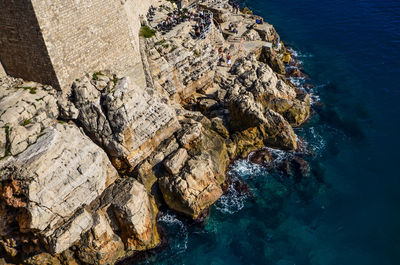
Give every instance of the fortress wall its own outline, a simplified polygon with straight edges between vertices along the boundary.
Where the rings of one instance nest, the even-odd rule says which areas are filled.
[[[0,0],[0,60],[4,68],[9,75],[22,78],[28,80],[52,85],[56,87],[59,85],[48,54],[45,45],[35,13],[30,1],[18,0],[13,1],[7,0]]]
[[[40,25],[45,43],[60,84],[61,88],[69,87],[75,78],[82,76],[86,72],[108,69],[121,74],[127,75],[132,72],[136,65],[141,64],[141,59],[134,42],[131,42],[131,36],[129,32],[127,15],[122,5],[121,1],[111,0],[66,0],[62,1],[44,0],[31,0],[34,9]]]
[[[125,0],[123,5],[128,19],[127,19],[129,27],[129,32],[131,37],[131,41],[136,54],[140,54],[139,45],[139,35],[141,26],[141,22],[140,17],[145,18],[148,10],[152,4],[156,3],[159,0]],[[136,83],[141,86],[145,86],[146,83],[145,76],[142,65],[137,64],[133,71],[133,75],[136,76]]]
[[[6,75],[4,68],[1,63],[1,60],[0,62],[0,78]]]

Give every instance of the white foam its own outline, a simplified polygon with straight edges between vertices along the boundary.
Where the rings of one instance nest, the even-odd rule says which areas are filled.
[[[188,243],[188,238],[189,236],[188,231],[186,226],[183,222],[179,220],[175,214],[171,212],[167,212],[158,219],[159,222],[163,223],[170,228],[177,228],[178,232],[175,236],[177,237],[176,244],[174,247],[179,250],[178,251],[179,253],[184,251],[187,249]]]
[[[249,176],[259,174],[265,172],[265,168],[260,165],[252,163],[248,160],[240,159],[242,160],[237,160],[232,167],[230,173],[238,175],[245,179]]]
[[[326,143],[325,139],[320,135],[314,127],[310,127],[309,130],[310,133],[309,134],[312,138],[312,143],[311,145],[315,152],[316,151],[317,153],[321,153],[321,151],[325,149]]]
[[[299,87],[305,83],[306,79],[305,77],[289,77],[288,79],[291,83],[297,87]]]

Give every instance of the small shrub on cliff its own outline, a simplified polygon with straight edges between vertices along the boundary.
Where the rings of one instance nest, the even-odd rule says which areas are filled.
[[[29,90],[30,94],[36,94],[36,88],[34,87],[25,87],[19,86],[14,88],[19,89]]]
[[[201,54],[198,50],[194,50],[193,53],[195,56],[196,57],[200,57],[201,55]]]
[[[165,39],[163,39],[161,40],[156,42],[155,45],[156,46],[160,45],[165,43]]]
[[[94,80],[98,80],[98,76],[103,75],[105,75],[100,71],[98,72],[93,73],[92,78]]]
[[[178,47],[175,45],[174,44],[171,48],[170,52],[171,52],[175,51]]]
[[[20,124],[22,126],[26,126],[30,124],[31,124],[31,119],[27,119],[23,120]]]
[[[142,26],[140,33],[140,37],[141,36],[145,38],[150,38],[154,36],[155,36],[156,32],[156,31],[147,26]]]

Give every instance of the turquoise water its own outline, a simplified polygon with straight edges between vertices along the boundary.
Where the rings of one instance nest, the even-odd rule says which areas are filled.
[[[398,81],[400,74],[400,1],[388,0],[311,0],[293,1],[269,0],[249,1],[245,3],[275,26],[284,41],[294,48],[316,87],[314,91],[324,105],[315,107],[316,112],[311,121],[297,132],[308,143],[312,153],[304,156],[312,168],[308,177],[297,181],[283,176],[277,171],[270,171],[247,161],[237,161],[230,173],[246,180],[252,190],[252,195],[239,196],[233,191],[223,197],[211,210],[210,219],[204,227],[188,224],[171,213],[162,217],[161,223],[166,227],[170,246],[161,252],[148,258],[143,264],[220,264],[343,265],[372,265],[400,264],[400,201],[399,136],[400,88]],[[280,159],[285,159],[289,154],[273,152]]]

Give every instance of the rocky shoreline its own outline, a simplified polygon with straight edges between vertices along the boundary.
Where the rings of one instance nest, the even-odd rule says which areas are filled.
[[[77,78],[68,91],[59,91],[51,87],[6,76],[0,78],[0,242],[0,264],[112,264],[130,255],[140,256],[162,248],[165,241],[157,223],[160,208],[168,208],[192,220],[200,221],[207,216],[208,210],[226,191],[230,181],[225,175],[230,162],[256,151],[252,158],[257,163],[264,164],[274,158],[263,147],[269,147],[288,151],[301,150],[302,146],[293,129],[305,123],[309,118],[311,110],[310,94],[291,83],[288,78],[305,76],[298,68],[289,68],[298,64],[293,58],[286,67],[282,60],[289,51],[285,48],[273,26],[267,23],[256,24],[257,17],[247,8],[236,14],[227,1],[203,1],[198,5],[189,5],[184,12],[194,14],[194,21],[189,15],[167,31],[160,30],[152,36],[140,39],[143,70],[146,75],[146,87],[137,86],[129,77],[117,76],[112,70],[100,70]],[[155,28],[175,9],[171,1],[161,1],[147,18],[146,27]],[[210,14],[214,20],[200,39],[193,36],[196,19],[201,19],[200,12]],[[280,166],[295,170],[299,175],[307,175],[307,165],[298,157]],[[231,55],[233,64],[218,64],[218,57]],[[240,191],[246,192],[246,185],[240,181],[234,183]],[[233,33],[228,29],[232,24],[238,33]]]

